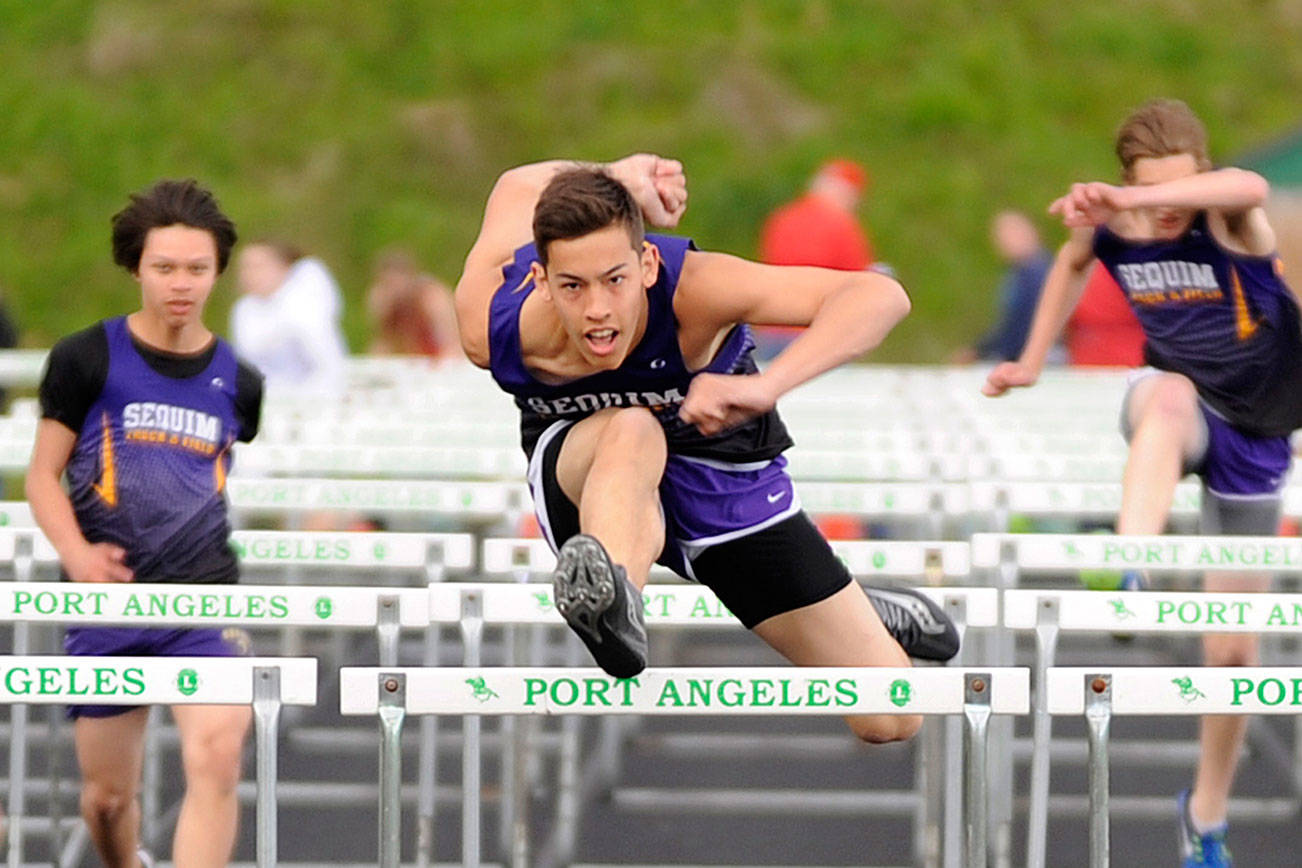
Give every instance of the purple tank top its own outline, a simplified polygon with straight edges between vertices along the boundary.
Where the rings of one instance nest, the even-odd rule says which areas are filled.
[[[1130,242],[1102,226],[1095,232],[1093,250],[1124,291],[1146,335],[1145,357],[1149,365],[1188,376],[1202,397],[1217,413],[1247,432],[1264,436],[1285,435],[1302,425],[1302,333],[1297,302],[1283,280],[1279,257],[1242,255],[1220,246],[1209,229],[1205,212],[1199,213],[1183,236],[1170,241]]]
[[[736,462],[772,459],[792,444],[776,410],[721,434],[707,437],[678,418],[678,411],[696,372],[689,371],[681,353],[672,303],[686,254],[695,247],[689,239],[648,234],[647,241],[656,245],[662,258],[658,281],[648,290],[648,319],[644,336],[620,367],[558,385],[544,383],[532,376],[523,363],[518,319],[522,306],[535,287],[528,274],[537,254],[533,243],[518,248],[512,261],[503,268],[503,283],[495,293],[490,308],[489,335],[491,374],[502,389],[512,395],[521,412],[522,441],[526,454],[531,454],[541,432],[558,420],[578,420],[608,407],[646,406],[663,426],[671,453]],[[703,372],[726,374],[753,374],[759,372],[751,354],[755,346],[748,327],[741,324],[733,330]]]
[[[90,407],[66,469],[70,497],[79,526],[89,542],[113,542],[128,550],[127,563],[139,581],[233,581],[234,556],[230,555],[231,575],[219,577],[193,575],[192,567],[228,543],[229,531],[224,489],[231,462],[230,447],[240,430],[235,411],[237,359],[229,345],[219,339],[211,362],[201,374],[182,379],[165,376],[151,368],[133,345],[124,317],[104,321],[110,364],[102,391]]]

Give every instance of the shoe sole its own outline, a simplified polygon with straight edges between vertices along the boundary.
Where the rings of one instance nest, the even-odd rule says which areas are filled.
[[[604,550],[596,540],[580,536],[568,540],[559,552],[557,567],[553,577],[553,598],[558,612],[572,628],[593,643],[602,644],[603,640],[599,627],[599,619],[615,601],[615,583],[616,579]]]

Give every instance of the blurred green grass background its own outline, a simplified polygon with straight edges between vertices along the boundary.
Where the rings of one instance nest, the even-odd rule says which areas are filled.
[[[769,209],[800,191],[813,167],[832,154],[867,164],[875,181],[862,215],[881,257],[894,264],[914,298],[914,312],[875,357],[895,361],[939,361],[990,322],[1000,267],[987,241],[988,217],[999,207],[1020,207],[1037,214],[1072,180],[1115,177],[1110,137],[1127,110],[1153,95],[1185,98],[1208,122],[1214,154],[1226,157],[1292,130],[1302,117],[1302,1],[1068,0],[697,2],[328,2],[322,0],[0,1],[0,283],[31,347],[135,304],[135,284],[109,264],[108,219],[132,192],[163,176],[195,176],[214,189],[245,237],[284,236],[326,259],[348,298],[347,332],[354,351],[366,345],[361,300],[374,254],[386,245],[407,245],[431,271],[453,281],[477,229],[482,203],[497,173],[512,164],[559,156],[600,160],[643,149],[680,157],[688,167],[692,201],[682,230],[706,247],[753,256],[759,224]],[[222,332],[235,287],[227,275],[210,310],[209,323]],[[1043,220],[1051,244],[1063,234]]]

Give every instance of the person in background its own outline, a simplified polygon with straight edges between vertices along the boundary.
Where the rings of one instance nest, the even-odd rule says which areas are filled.
[[[1008,265],[1000,284],[998,320],[973,346],[962,348],[950,359],[956,364],[967,364],[978,361],[1006,361],[1018,358],[1027,338],[1040,293],[1052,262],[1051,256],[1042,243],[1038,229],[1025,213],[1014,210],[1005,210],[996,214],[991,223],[991,240],[998,254]]]
[[[1048,351],[1081,294],[1095,262],[1102,262],[1123,289],[1146,334],[1145,367],[1133,372],[1123,403],[1121,429],[1129,444],[1117,533],[1154,536],[1166,528],[1177,482],[1191,472],[1202,478],[1200,533],[1271,536],[1278,530],[1282,507],[1282,490],[1291,462],[1290,435],[1302,426],[1302,314],[1298,292],[1284,281],[1275,234],[1264,209],[1270,186],[1259,174],[1239,169],[1212,167],[1204,125],[1184,102],[1153,100],[1130,114],[1116,135],[1114,147],[1122,168],[1122,183],[1077,182],[1049,207],[1073,231],[1057,255],[1024,350],[1018,360],[1003,363],[990,372],[982,392],[991,397],[1036,383]],[[1192,786],[1177,797],[1176,816],[1183,868],[1227,868],[1233,863],[1226,842],[1229,798],[1248,722],[1244,716],[1203,716],[1199,762]],[[1211,666],[1259,665],[1259,639],[1254,634],[1206,633],[1203,638],[1205,664]],[[1203,577],[1203,590],[1215,592],[1267,591],[1270,573],[1209,571]],[[1143,586],[1143,575],[1131,574],[1122,587]]]
[[[404,251],[392,250],[381,255],[376,263],[373,281],[367,291],[366,303],[372,336],[368,352],[379,355],[416,355],[434,358],[462,358],[451,289],[436,277],[420,271],[414,258]]]
[[[759,259],[765,264],[791,266],[813,266],[851,271],[867,269],[874,261],[873,247],[856,214],[869,183],[868,175],[863,166],[851,160],[837,158],[824,163],[813,177],[806,192],[798,198],[779,207],[764,222],[760,232]],[[759,326],[755,328],[756,355],[759,360],[770,360],[795,339],[801,330],[793,327]]]
[[[1137,367],[1143,364],[1144,335],[1142,329],[1123,292],[1101,262],[1095,266],[1087,282],[1081,298],[1066,325],[1065,338],[1068,364],[1072,366],[1112,366]]]
[[[246,245],[237,260],[237,281],[241,295],[230,312],[232,343],[241,356],[259,368],[265,376],[268,392],[329,397],[340,397],[346,385],[346,343],[340,327],[343,299],[337,284],[323,262],[281,242],[261,240]]]
[[[130,314],[104,320],[57,342],[50,352],[39,390],[41,410],[25,491],[37,524],[58,553],[63,579],[95,587],[97,583],[180,583],[177,590],[239,581],[239,565],[232,549],[225,488],[234,442],[252,440],[260,425],[262,377],[204,324],[203,312],[236,240],[236,229],[209,192],[192,181],[161,181],[132,199],[112,220],[112,258],[140,285],[140,307]],[[179,868],[227,865],[236,840],[242,747],[252,716],[248,705],[176,705],[171,710],[179,734],[185,793],[176,822],[172,859]],[[153,865],[148,854],[138,849],[140,814],[138,799],[148,707],[85,704],[70,706],[77,761],[82,775],[81,814],[103,864],[115,868]],[[247,634],[218,628],[68,627],[64,651],[75,656],[227,657],[248,654]]]

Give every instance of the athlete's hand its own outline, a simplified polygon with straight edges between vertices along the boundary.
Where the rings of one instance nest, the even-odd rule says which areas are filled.
[[[94,543],[88,545],[67,557],[63,558],[63,566],[70,579],[77,582],[90,582],[94,583],[115,582],[123,583],[132,581],[134,572],[125,565],[127,553],[122,547],[108,543]]]
[[[1061,216],[1065,225],[1071,228],[1092,227],[1104,224],[1118,212],[1132,207],[1128,188],[1097,182],[1073,184],[1068,193],[1054,201],[1048,209],[1050,214]]]
[[[653,154],[635,154],[608,164],[607,169],[611,176],[622,183],[630,192],[643,213],[644,219],[654,227],[675,228],[685,211],[687,200],[687,185],[682,165],[679,161],[660,157]]]
[[[982,394],[993,398],[1002,395],[1011,388],[1020,387],[1026,387],[1034,384],[1038,378],[1038,374],[1028,366],[1019,362],[1003,362],[994,368],[988,375],[986,382],[982,387]]]
[[[679,418],[694,425],[703,434],[711,436],[725,431],[773,409],[778,398],[760,375],[742,375],[699,374],[693,378],[687,395],[679,411]]]

